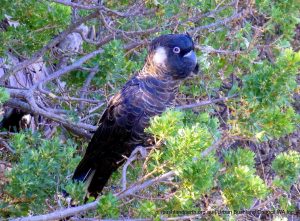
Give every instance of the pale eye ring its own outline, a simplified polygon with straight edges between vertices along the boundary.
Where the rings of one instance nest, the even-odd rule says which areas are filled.
[[[174,47],[173,50],[173,52],[177,54],[180,53],[180,48],[178,47]]]

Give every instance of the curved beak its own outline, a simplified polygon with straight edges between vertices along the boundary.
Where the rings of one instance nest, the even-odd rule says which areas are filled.
[[[195,69],[194,67],[193,73],[197,74],[199,71],[199,66],[197,62],[197,57],[194,51],[192,49],[191,51],[183,56],[184,57],[189,59],[192,60],[192,61],[195,65]]]
[[[197,58],[195,53],[192,49],[191,51],[183,56],[184,57],[190,59],[195,63],[197,63]]]

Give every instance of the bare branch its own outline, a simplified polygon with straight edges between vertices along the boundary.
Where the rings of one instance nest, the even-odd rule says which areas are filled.
[[[129,218],[131,219],[127,219],[121,218],[123,219],[101,219],[101,221],[153,221],[153,219],[151,218],[147,218],[149,219],[145,218],[141,219],[142,218],[135,219]],[[74,221],[100,221],[99,218],[83,218],[73,217],[69,220]]]
[[[229,100],[230,99],[237,97],[237,95],[232,95],[232,96],[221,98],[216,99],[212,100],[204,101],[196,103],[184,105],[177,106],[174,108],[179,109],[186,109],[198,107],[209,105],[219,102],[225,102]]]
[[[104,51],[103,49],[99,49],[97,50],[92,52],[82,57],[72,64],[68,66],[66,66],[57,71],[33,85],[34,86],[30,88],[31,91],[36,90],[37,87],[41,84],[43,84],[54,79],[58,78],[63,75],[77,68],[78,68],[84,63],[90,59],[94,57],[99,54],[103,53]]]
[[[37,105],[30,102],[29,101],[30,105],[27,103],[18,99],[13,98],[6,102],[5,101],[5,105],[23,110],[27,112],[43,116],[47,118],[62,124],[63,125],[68,128],[72,128],[74,132],[75,131],[81,131],[76,134],[83,136],[89,139],[92,136],[87,132],[84,130],[91,131],[95,131],[97,127],[88,124],[80,123],[74,123],[65,118],[47,111],[45,111],[37,106]]]
[[[32,64],[38,59],[43,56],[46,52],[57,44],[62,40],[69,34],[72,32],[79,26],[83,23],[88,21],[98,16],[100,12],[96,11],[94,12],[93,12],[89,15],[80,19],[76,22],[75,23],[70,25],[69,28],[68,28],[59,35],[56,37],[40,50],[34,54],[31,58],[20,63],[13,67],[3,75],[0,79],[1,83],[5,81],[10,75],[14,75],[15,74],[19,71],[25,68],[29,65]]]
[[[126,176],[128,166],[134,161],[137,159],[137,153],[139,152],[141,154],[142,158],[145,158],[147,152],[145,148],[141,146],[137,147],[133,151],[130,156],[126,161],[126,162],[123,167],[122,172],[122,191],[125,191],[127,187],[126,188],[127,182],[127,174]]]
[[[192,34],[193,34],[206,29],[209,29],[217,27],[221,25],[226,25],[232,21],[238,19],[240,19],[244,17],[249,13],[249,9],[246,9],[238,13],[236,13],[229,17],[219,20],[214,23],[210,23],[212,24],[197,27],[189,32],[191,33]]]
[[[246,52],[240,51],[231,51],[227,50],[215,49],[211,47],[207,46],[202,46],[196,45],[195,48],[203,52],[210,53],[220,54],[229,55],[236,55],[241,54]]]
[[[10,147],[8,143],[4,140],[0,138],[0,144],[4,146],[7,150],[14,154],[15,154],[15,150]]]
[[[80,91],[79,90],[80,96],[81,99],[85,98],[86,92],[88,88],[91,83],[92,80],[96,74],[98,70],[98,67],[95,67],[94,69],[90,71],[90,73],[85,81],[85,82],[82,87]],[[84,106],[83,102],[80,102],[79,106],[79,110],[82,110]]]
[[[134,185],[124,191],[121,192],[117,194],[117,196],[120,200],[121,199],[132,194],[155,184],[156,183],[169,179],[174,176],[176,175],[175,171],[170,171],[160,176],[154,178],[150,180],[144,182],[144,183],[136,185]]]
[[[227,5],[221,6],[223,7],[218,7],[215,9],[206,13],[195,16],[188,19],[187,22],[196,22],[203,18],[207,17],[211,17],[220,12],[230,7],[233,7],[235,3],[235,1],[232,2]]]
[[[33,216],[23,217],[9,220],[12,221],[46,221],[62,219],[68,217],[85,212],[96,209],[98,207],[99,201],[100,200],[96,200],[96,201],[83,205],[75,207],[59,210],[53,212],[48,214]],[[122,199],[150,186],[154,185],[156,183],[169,179],[175,175],[175,171],[171,171],[162,175],[147,181],[139,185],[132,186],[132,187],[128,189],[117,194],[116,195],[117,199]]]
[[[122,17],[129,17],[137,15],[141,16],[142,15],[150,13],[147,11],[143,13],[139,12],[141,11],[131,12],[131,8],[125,12],[121,12],[114,10],[108,8],[103,5],[96,5],[98,4],[90,5],[85,5],[73,2],[61,0],[52,0],[52,2],[54,2],[75,8],[87,10],[97,10],[102,11],[115,16]],[[132,9],[134,7],[133,5]]]
[[[50,97],[54,99],[67,101],[71,102],[69,101],[82,102],[80,103],[85,102],[87,103],[98,104],[102,102],[99,100],[88,99],[82,98],[73,97],[65,96],[60,96],[56,95],[53,93],[42,88],[40,84],[39,91],[40,89],[41,93],[45,94]]]
[[[163,221],[169,221],[184,220],[190,220],[199,219],[203,216],[199,214],[196,214],[194,215],[181,216],[177,217],[169,217],[169,218],[161,217],[159,218]]]

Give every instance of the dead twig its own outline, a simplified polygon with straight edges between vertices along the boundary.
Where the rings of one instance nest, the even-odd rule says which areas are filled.
[[[209,105],[219,102],[225,102],[229,100],[230,99],[236,98],[239,95],[231,95],[233,96],[223,97],[225,98],[220,98],[212,100],[204,101],[196,103],[184,105],[177,106],[174,108],[179,109],[188,109],[198,107]]]
[[[249,9],[246,9],[238,13],[236,13],[231,16],[217,21],[208,25],[200,26],[196,28],[191,31],[190,30],[190,34],[194,34],[198,32],[203,30],[208,29],[214,28],[222,25],[226,25],[232,21],[238,19],[240,19],[244,17],[249,13]]]
[[[134,161],[137,159],[137,154],[140,153],[143,159],[144,158],[145,158],[147,153],[146,149],[144,147],[140,146],[139,146],[135,148],[128,159],[127,158],[126,162],[123,167],[122,172],[122,191],[125,191],[127,187],[126,188],[127,182],[127,174],[126,176],[128,166]]]
[[[36,90],[38,86],[43,84],[49,81],[56,79],[65,74],[68,73],[73,70],[80,67],[84,63],[90,59],[94,57],[99,54],[103,53],[105,51],[102,49],[98,49],[82,57],[72,64],[68,66],[66,66],[53,73],[47,77],[39,81],[33,85],[30,89],[32,91]]]
[[[195,48],[203,52],[208,53],[218,54],[231,55],[236,55],[246,53],[242,51],[233,51],[227,50],[215,49],[211,47],[207,46],[202,46],[196,45]]]

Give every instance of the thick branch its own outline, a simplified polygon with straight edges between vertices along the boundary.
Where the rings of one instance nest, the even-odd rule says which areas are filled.
[[[56,211],[48,214],[42,215],[32,216],[13,219],[9,220],[12,221],[44,221],[57,220],[61,219],[77,214],[85,212],[96,209],[98,206],[99,200],[95,200],[97,201],[80,206],[65,209]],[[122,199],[135,193],[136,192],[146,188],[153,185],[154,184],[165,180],[175,175],[175,172],[171,171],[160,176],[147,181],[139,185],[135,186],[132,187],[116,195],[117,199]]]
[[[57,122],[62,124],[63,125],[68,128],[73,128],[73,132],[78,135],[85,137],[88,139],[92,138],[91,137],[90,133],[89,133],[84,130],[91,131],[95,131],[97,127],[88,124],[80,123],[74,123],[70,121],[65,118],[47,111],[45,111],[40,108],[36,105],[29,105],[29,104],[18,99],[11,99],[5,103],[5,105],[23,110],[26,112],[35,114],[40,115]],[[74,132],[77,131],[77,133]]]
[[[104,51],[103,49],[99,49],[97,50],[92,52],[82,57],[72,64],[68,66],[66,66],[62,68],[45,78],[41,80],[35,84],[31,88],[31,90],[35,90],[40,84],[43,84],[54,79],[58,78],[63,75],[77,68],[78,68],[84,63],[90,59],[101,53],[105,52]]]
[[[9,76],[15,74],[19,71],[25,68],[29,65],[33,64],[36,60],[43,56],[46,52],[57,44],[62,40],[66,38],[66,36],[72,32],[79,26],[83,23],[84,23],[98,16],[100,12],[96,11],[89,15],[80,19],[75,23],[71,25],[64,31],[59,35],[56,37],[40,50],[34,54],[31,58],[20,63],[13,67],[3,75],[0,79],[1,83],[5,81]]]

